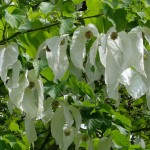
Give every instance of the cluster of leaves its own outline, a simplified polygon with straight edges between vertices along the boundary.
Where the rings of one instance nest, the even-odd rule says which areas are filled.
[[[150,75],[149,68],[150,52],[150,31],[149,27],[150,17],[150,2],[147,0],[69,0],[48,0],[42,1],[26,0],[3,0],[0,5],[0,89],[0,128],[1,132],[0,137],[0,149],[7,149],[18,150],[35,149],[40,150],[47,149],[74,150],[72,149],[107,150],[112,149],[133,150],[150,149],[150,119],[149,115],[150,111],[149,93],[150,85],[149,81]]]

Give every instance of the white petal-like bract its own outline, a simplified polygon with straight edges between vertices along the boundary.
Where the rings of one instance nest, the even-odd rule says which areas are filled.
[[[70,54],[71,60],[75,66],[76,67],[84,71],[83,63],[86,55],[86,41],[92,37],[90,36],[98,37],[99,35],[97,28],[92,24],[90,24],[84,27],[82,26],[77,29],[74,33],[73,35],[71,44],[70,49]],[[93,49],[92,47],[93,50],[91,56],[91,61],[93,61],[92,64],[93,62],[94,64],[94,60],[93,60],[92,56],[92,54],[94,58],[95,56],[96,50],[94,48],[97,47],[98,39],[94,44]]]
[[[7,46],[3,45],[0,46],[0,76],[4,83],[6,82],[8,68],[9,70],[12,66],[17,60],[19,52],[18,51],[18,45],[15,43],[11,43]]]

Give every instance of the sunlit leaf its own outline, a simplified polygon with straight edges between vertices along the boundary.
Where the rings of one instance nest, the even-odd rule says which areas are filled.
[[[115,130],[111,132],[112,139],[117,145],[127,147],[129,146],[129,142],[127,137],[123,134],[122,134],[117,130]],[[119,138],[118,139],[118,137],[119,137]]]
[[[9,127],[11,131],[17,131],[15,132],[19,131],[19,125],[17,123],[13,122],[11,122]]]

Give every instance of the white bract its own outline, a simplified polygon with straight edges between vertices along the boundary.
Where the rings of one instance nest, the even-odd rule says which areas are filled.
[[[38,79],[36,75],[35,76],[35,72],[34,70],[30,70],[29,72],[28,70],[28,80],[29,84],[27,88],[26,88],[24,92],[25,92],[24,95],[22,103],[22,107],[23,111],[27,113],[28,115],[29,113],[30,118],[34,118],[34,117],[38,119],[40,119],[44,116],[42,116],[44,109],[43,105],[44,95],[43,95],[44,93],[43,86],[42,82],[40,78]],[[29,106],[31,110],[32,109],[32,110],[29,111]],[[32,108],[33,106],[35,109]]]
[[[34,125],[34,119],[33,119],[26,117],[25,120],[25,128],[27,137],[29,142],[31,143],[37,140],[37,136]]]
[[[100,62],[95,63],[97,64],[94,63],[94,67],[90,62],[90,58],[88,56],[87,61],[85,67],[85,72],[87,77],[87,81],[88,80],[90,84],[96,80],[99,80],[101,76],[103,73],[103,68]],[[95,70],[92,70],[92,66],[94,69]]]
[[[19,69],[21,68],[15,69],[13,67],[13,72],[12,77],[8,82],[7,86],[9,91],[10,100],[8,105],[11,113],[14,106],[21,109],[22,111],[26,113],[25,125],[27,137],[28,137],[29,142],[34,142],[37,138],[34,126],[34,120],[36,119],[40,119],[43,117],[43,113],[44,109],[43,104],[44,97],[43,95],[44,91],[43,90],[43,86],[42,82],[40,78],[38,79],[36,75],[34,70],[27,71],[23,74],[19,76]],[[12,81],[14,81],[14,77],[18,77],[19,81],[18,79],[16,84]],[[21,65],[16,62],[16,65]],[[14,70],[17,70],[15,73]]]
[[[134,98],[138,98],[145,94],[147,90],[147,87],[143,81],[143,78],[146,78],[147,75],[145,71],[144,64],[144,47],[143,42],[142,29],[139,27],[132,29],[129,33],[123,32],[125,31],[119,32],[117,33],[114,28],[112,28],[105,34],[101,34],[101,36],[99,50],[100,59],[105,68],[105,80],[107,87],[108,96],[113,99],[116,100],[117,104],[119,104],[119,100],[118,89],[119,82],[125,85],[126,88],[130,95],[134,97]],[[137,71],[132,71],[132,73],[129,73],[130,67],[134,68]],[[148,40],[148,35],[146,37]],[[137,90],[134,89],[137,88]]]
[[[125,85],[126,88],[128,92],[133,98],[137,99],[144,95],[147,91],[147,87],[143,80],[143,77],[139,74],[140,73],[136,71],[131,69],[132,68],[129,68],[127,69],[121,74],[120,81],[123,85]]]
[[[0,45],[0,76],[4,83],[5,85],[7,76],[8,69],[11,69],[12,66],[17,60],[19,52],[18,51],[18,45],[15,43],[11,43],[8,45]]]
[[[144,68],[144,50],[143,41],[142,32],[140,28],[138,27],[136,28],[135,28],[128,33],[124,32],[125,31],[121,32],[120,36],[121,42],[123,53],[123,57],[124,61],[123,64],[123,68],[124,70],[130,67],[131,67],[135,68],[138,72],[145,76],[146,76]]]
[[[102,35],[101,41],[101,45],[99,47],[99,52],[101,61],[105,68],[105,82],[107,86],[107,90],[109,97],[113,98],[117,103],[118,106],[119,102],[119,97],[118,93],[117,88],[119,84],[118,79],[122,71],[123,57],[122,53],[121,46],[120,34],[116,32],[114,28],[111,28],[106,35]]]
[[[66,106],[63,104],[58,108],[54,114],[51,120],[51,131],[52,135],[55,139],[57,144],[58,144],[60,149],[63,150],[67,150],[70,145],[74,140],[74,139],[79,131],[81,124],[81,116],[79,110],[72,106]],[[74,127],[72,126],[75,121],[76,127]]]
[[[9,91],[13,89],[18,87],[19,85],[18,81],[19,82],[20,69],[21,71],[22,67],[22,66],[20,61],[18,60],[13,64],[11,70],[12,68],[12,75],[9,79],[6,85],[9,90]]]
[[[45,47],[46,53],[46,59],[47,57],[49,67],[51,68],[55,76],[55,82],[58,78],[59,80],[64,75],[68,68],[69,64],[68,59],[66,53],[67,46],[68,42],[68,36],[66,35],[64,35],[60,37],[59,36],[55,36],[49,39],[48,39],[42,43],[38,50],[37,55],[38,58],[40,53]]]
[[[53,110],[52,109],[52,105],[53,99],[51,99],[50,97],[45,100],[44,101],[44,109],[42,121],[46,124],[47,123],[51,120],[54,114]]]
[[[75,66],[76,67],[84,71],[84,69],[83,65],[84,59],[86,55],[86,41],[90,39],[94,36],[94,37],[98,37],[99,35],[97,28],[92,24],[90,24],[84,27],[82,26],[78,28],[77,29],[74,33],[73,35],[71,44],[70,49],[70,54],[71,60]],[[90,54],[91,58],[90,59],[93,65],[94,65],[95,60],[94,59],[96,55],[96,51],[98,46],[98,41],[97,39],[94,43],[94,45],[92,47],[91,56]]]
[[[22,109],[22,102],[24,94],[25,89],[28,87],[29,83],[27,77],[27,70],[24,74],[20,75],[18,85],[19,83],[19,86],[12,89],[7,89],[9,90],[9,94],[10,100],[15,107]]]
[[[103,33],[99,34],[98,29],[92,24],[88,24],[90,25],[78,27],[73,34],[72,40],[70,46],[70,63],[66,52],[68,44],[69,35],[55,36],[46,40],[41,44],[37,52],[37,57],[33,64],[34,69],[30,70],[26,70],[22,73],[19,71],[23,68],[18,58],[19,53],[17,44],[13,43],[6,45],[0,45],[0,76],[9,92],[9,98],[8,107],[11,113],[14,107],[16,107],[26,114],[25,123],[26,134],[30,142],[34,142],[37,138],[34,123],[35,120],[41,119],[45,124],[51,121],[51,132],[58,145],[61,150],[67,150],[73,141],[76,145],[76,149],[79,149],[81,143],[86,142],[89,150],[93,149],[93,140],[88,136],[83,137],[84,135],[79,131],[80,129],[82,120],[81,115],[78,109],[71,105],[64,104],[63,101],[56,100],[49,98],[44,101],[44,91],[43,82],[41,78],[36,75],[39,74],[37,58],[41,55],[45,56],[46,64],[48,61],[48,65],[52,70],[54,74],[54,82],[62,78],[68,69],[70,74],[75,75],[78,79],[82,78],[82,71],[86,74],[88,83],[92,84],[94,80],[99,80],[102,74],[104,73],[108,96],[116,101],[116,105],[119,106],[119,99],[118,88],[119,84],[122,84],[133,98],[137,99],[146,94],[148,107],[150,110],[150,52],[144,48],[143,39],[145,38],[150,45],[150,29],[146,27],[137,27],[128,32],[123,31],[118,33],[113,27],[105,34]],[[113,140],[109,137],[102,137],[98,144],[98,149],[109,149]],[[86,45],[88,41],[93,42],[87,54]],[[12,70],[12,74],[7,73],[10,68]],[[99,59],[97,56],[97,49],[99,53]],[[122,130],[119,125],[117,128],[121,131]],[[145,144],[142,140],[139,142]]]

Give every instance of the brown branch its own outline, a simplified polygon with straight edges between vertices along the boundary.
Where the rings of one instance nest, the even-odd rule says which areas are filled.
[[[39,28],[27,30],[26,32],[17,32],[12,35],[11,36],[0,41],[0,45],[1,45],[7,42],[21,34],[28,33],[41,30],[49,28],[53,26],[59,25],[61,23],[57,22],[56,23],[44,26]],[[86,19],[97,17],[104,15],[102,14],[99,14],[91,16],[77,18],[77,20]]]
[[[41,30],[54,26],[58,25],[59,24],[57,21],[56,23],[45,26],[39,28],[31,29],[27,31],[22,33],[23,32],[17,32],[12,35],[9,37],[0,41],[0,45],[4,44],[5,42],[9,41],[17,36],[21,34],[28,33]]]
[[[132,130],[131,133],[134,133],[144,131],[150,131],[150,128],[142,128],[140,129]]]
[[[83,17],[78,18],[78,20],[82,19],[86,19],[98,17],[102,16],[104,14],[98,14],[96,15]]]

